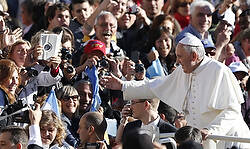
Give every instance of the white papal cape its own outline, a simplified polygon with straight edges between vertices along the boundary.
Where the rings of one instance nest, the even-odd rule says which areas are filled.
[[[139,99],[147,99],[158,98],[167,104],[179,111],[186,111],[187,115],[188,124],[200,129],[204,128],[208,128],[209,132],[215,135],[224,135],[250,138],[250,132],[241,115],[241,106],[240,104],[244,102],[243,96],[239,85],[234,75],[228,67],[221,63],[205,56],[199,67],[196,68],[192,73],[188,74],[184,73],[180,65],[171,75],[157,78],[153,80],[135,81],[130,81],[124,82],[122,90],[124,91],[124,100]],[[219,141],[217,144],[217,149],[222,149],[235,145],[241,148],[250,148],[250,144],[233,142],[226,142]],[[216,147],[207,147],[211,149]]]

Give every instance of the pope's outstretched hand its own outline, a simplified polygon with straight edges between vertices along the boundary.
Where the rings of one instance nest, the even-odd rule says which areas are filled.
[[[120,79],[116,77],[112,74],[109,75],[111,76],[103,76],[101,80],[100,79],[100,84],[106,88],[108,88],[114,90],[120,90],[122,89],[122,85],[123,81]]]

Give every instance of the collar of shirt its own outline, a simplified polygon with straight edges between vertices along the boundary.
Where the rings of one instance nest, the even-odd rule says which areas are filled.
[[[155,120],[146,125],[143,123],[142,123],[141,127],[150,126],[158,127],[157,126],[160,120],[160,119],[159,115]]]
[[[205,55],[201,63],[192,73],[192,75],[194,75],[200,72],[205,68],[206,68],[206,67],[208,63],[208,61],[209,61],[212,59],[206,56]]]

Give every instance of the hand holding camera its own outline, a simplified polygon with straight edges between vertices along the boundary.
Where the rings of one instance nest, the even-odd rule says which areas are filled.
[[[134,5],[133,6],[128,8],[128,12],[126,13],[133,14],[137,14],[140,10],[136,4]]]
[[[123,66],[123,74],[133,75],[135,73],[134,70],[135,66],[134,68],[135,64],[133,61],[129,60],[125,60]]]
[[[56,57],[52,57],[49,59],[49,63],[47,64],[48,66],[56,69],[57,67],[58,69],[58,65],[59,66],[61,62],[61,58],[58,56]]]
[[[60,66],[63,66],[61,68],[63,71],[64,77],[68,78],[67,79],[67,80],[71,80],[75,75],[76,73],[76,69],[69,63],[64,63]]]
[[[39,125],[42,115],[42,111],[40,109],[40,104],[36,103],[35,105],[35,109],[34,110],[32,109],[29,110],[29,118],[32,126],[33,125]]]
[[[139,10],[137,14],[136,13],[137,19],[138,20],[144,24],[148,26],[149,26],[151,22],[149,18],[148,18],[145,10],[139,7],[138,8]]]
[[[43,54],[43,47],[39,45],[36,45],[31,52],[32,52],[33,56],[33,59],[38,60],[38,57]]]
[[[130,109],[130,104],[126,104],[126,106],[125,104],[122,110],[122,117],[125,118],[130,117],[128,116],[132,117],[132,113],[133,115],[131,108]]]

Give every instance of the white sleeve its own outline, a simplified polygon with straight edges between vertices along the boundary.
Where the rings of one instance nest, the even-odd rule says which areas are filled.
[[[59,72],[57,76],[56,77],[52,77],[49,70],[49,72],[44,71],[40,72],[36,79],[37,79],[38,85],[39,86],[49,86],[54,84],[60,81],[63,76],[63,74],[60,68],[59,71]]]
[[[41,136],[40,132],[40,128],[39,125],[32,125],[30,126],[29,127],[29,139],[28,144],[35,144],[39,146],[42,146]]]
[[[233,127],[237,126],[241,126],[240,123],[243,123],[243,120],[240,114],[242,114],[238,110],[230,108],[226,108],[218,115],[216,117],[209,125],[208,128],[209,132],[213,134],[214,135],[227,135],[227,134]]]
[[[156,97],[152,91],[148,86],[149,82],[148,80],[136,81],[132,80],[134,81],[124,81],[122,86],[123,96],[124,100],[141,99],[152,99]]]

